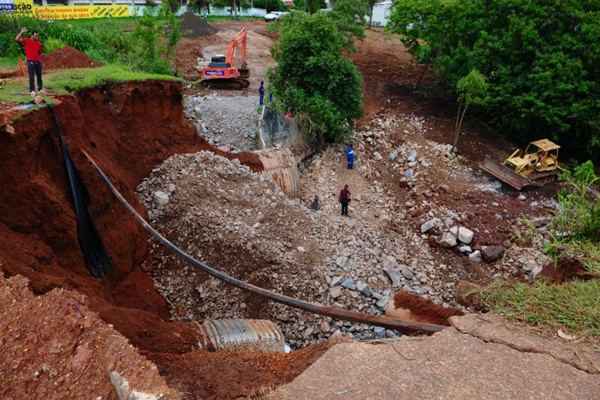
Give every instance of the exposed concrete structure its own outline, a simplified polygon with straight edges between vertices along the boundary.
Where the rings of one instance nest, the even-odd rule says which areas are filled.
[[[454,326],[430,337],[416,337],[373,343],[344,343],[336,345],[295,380],[271,395],[270,400],[300,399],[391,399],[482,399],[561,399],[594,400],[600,395],[600,354],[563,341],[542,338],[512,326],[509,328],[500,318],[488,319],[472,315],[451,319]]]

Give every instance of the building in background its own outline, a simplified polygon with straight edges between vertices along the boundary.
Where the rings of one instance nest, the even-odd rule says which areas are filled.
[[[372,22],[372,26],[386,26],[389,20],[393,3],[391,0],[385,0],[375,4],[373,8]]]

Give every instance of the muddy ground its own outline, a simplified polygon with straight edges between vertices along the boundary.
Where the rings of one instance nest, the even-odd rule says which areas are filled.
[[[285,273],[295,274],[298,284],[288,293],[302,297],[305,284],[319,301],[381,314],[395,291],[401,288],[426,297],[439,304],[455,305],[455,285],[461,278],[484,282],[499,276],[526,279],[525,264],[544,263],[537,249],[514,242],[514,228],[520,218],[545,216],[552,211],[551,191],[525,193],[524,198],[512,191],[500,189],[475,166],[486,153],[500,158],[512,147],[469,120],[459,147],[460,158],[449,158],[446,144],[452,140],[454,106],[451,99],[422,97],[412,89],[416,82],[434,83],[435,77],[415,64],[397,39],[372,29],[352,57],[364,76],[365,113],[356,128],[357,170],[344,169],[342,147],[332,147],[308,164],[302,175],[298,198],[289,200],[274,188],[267,201],[290,215],[309,215],[306,223],[291,231],[286,220],[269,214],[267,206],[259,223],[268,226],[273,241],[286,239],[290,244],[278,249],[286,255]],[[47,113],[15,123],[17,136],[5,129],[0,132],[3,170],[10,171],[0,182],[18,190],[2,193],[0,211],[0,267],[7,275],[26,275],[35,294],[44,294],[55,288],[73,288],[89,297],[89,308],[113,326],[155,364],[169,386],[180,391],[186,398],[231,399],[250,395],[290,381],[316,359],[328,344],[313,346],[288,355],[218,353],[210,354],[196,349],[197,334],[190,320],[214,317],[209,303],[198,316],[197,305],[211,288],[204,276],[180,305],[160,287],[174,274],[183,283],[189,271],[157,250],[102,186],[78,151],[83,148],[91,150],[140,211],[144,209],[133,193],[137,185],[170,154],[214,150],[182,119],[181,92],[170,85],[150,87],[139,84],[108,93],[91,89],[86,96],[68,99],[61,115],[66,120],[66,136],[87,184],[102,196],[93,201],[92,212],[116,263],[115,274],[104,284],[89,278],[77,245],[74,215],[64,191],[66,183]],[[457,250],[441,248],[437,243],[442,231],[421,234],[420,224],[435,217],[464,225],[474,231],[473,248],[496,243],[508,248],[504,258],[492,264],[473,264]],[[216,24],[220,31],[213,35],[183,39],[177,48],[177,68],[191,80],[199,53],[221,52],[242,24],[229,22]],[[297,347],[342,334],[363,338],[382,337],[389,332],[303,315],[301,328],[290,325]],[[268,53],[274,39],[262,22],[248,23],[251,88],[240,92],[219,92],[218,96],[252,96],[273,60]],[[218,243],[192,243],[216,264],[235,260],[247,267],[244,273],[259,284],[265,283],[252,261],[276,267],[281,260],[268,258],[276,254],[247,248],[243,238],[234,242],[225,258]],[[230,215],[220,216],[222,224],[201,226],[202,239],[215,234],[232,235],[236,212],[252,218],[251,199],[244,202],[244,183],[232,193],[216,191],[209,183],[194,182],[192,177],[187,181],[219,208],[218,200],[233,201]],[[265,315],[276,313],[260,299],[249,297],[240,302],[235,292],[218,310],[232,316]],[[350,184],[354,199],[348,220],[340,217],[336,197],[342,184]],[[367,283],[372,293],[349,288],[336,289],[339,276]],[[307,280],[293,268],[295,259],[317,271]],[[322,198],[322,209],[315,215],[305,207],[316,193]],[[387,266],[403,271],[395,284],[382,269]],[[245,155],[237,157],[257,173],[255,157]],[[178,238],[166,223],[156,226],[172,239]],[[188,208],[202,205],[201,197],[186,200]],[[185,216],[186,209],[174,210],[173,221]],[[199,94],[192,84],[185,89],[188,94]],[[322,236],[310,234],[315,227],[323,230]],[[407,169],[412,169],[415,179],[407,179]],[[279,308],[281,315],[292,316],[287,309]],[[163,295],[159,294],[151,280],[150,273]],[[143,117],[150,108],[152,118]],[[165,268],[151,269],[161,262]],[[409,160],[413,150],[417,161]],[[284,272],[276,278],[284,281]]]

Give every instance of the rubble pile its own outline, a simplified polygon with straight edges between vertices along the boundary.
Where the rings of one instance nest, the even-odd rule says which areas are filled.
[[[207,139],[209,143],[236,151],[255,149],[255,138],[258,127],[258,120],[260,116],[258,109],[259,100],[257,96],[217,96],[216,92],[206,96],[188,96],[184,98],[184,110],[187,118],[192,121],[199,135]]]
[[[471,266],[481,264],[486,278],[535,275],[545,261],[542,254],[530,247],[486,240],[495,227],[475,223],[473,209],[490,206],[475,198],[475,206],[458,207],[447,200],[462,195],[460,183],[478,179],[460,157],[450,156],[450,147],[424,139],[425,124],[410,116],[381,116],[357,133],[358,162],[355,170],[346,170],[342,148],[331,147],[316,157],[303,171],[298,198],[290,199],[265,175],[257,175],[239,163],[206,152],[170,157],[137,188],[153,224],[192,255],[238,278],[268,289],[305,300],[375,314],[383,314],[395,291],[400,289],[429,298],[437,304],[455,306],[456,285],[475,271]],[[155,244],[152,251],[155,260],[150,267],[157,287],[171,305],[172,314],[175,319],[262,318],[276,320],[293,348],[340,334],[349,334],[360,340],[395,335],[392,331],[308,314],[277,304],[228,286],[184,265]],[[348,183],[352,194],[349,218],[340,216],[338,193]],[[308,208],[317,194],[321,208],[317,211]],[[506,220],[512,216],[505,208],[499,215]],[[391,136],[399,130],[403,134],[401,142]],[[519,207],[527,207],[524,201],[514,199]],[[393,184],[400,184],[401,192],[395,191]],[[388,174],[387,169],[402,173]],[[475,186],[474,192],[483,193]]]
[[[438,302],[453,302],[453,294],[446,289],[452,280],[457,281],[447,265],[435,265],[421,239],[410,230],[406,230],[407,237],[383,232],[366,220],[346,219],[323,210],[314,212],[297,200],[288,199],[271,181],[253,173],[245,166],[207,152],[171,157],[144,180],[138,189],[152,222],[173,241],[194,256],[239,278],[275,291],[307,300],[382,315],[394,288],[402,288],[418,294],[426,294]],[[310,315],[256,298],[195,271],[164,252],[156,243],[152,248],[156,261],[151,268],[158,288],[171,305],[174,318],[185,319],[262,317],[278,321],[291,345],[295,347],[342,333],[352,334],[355,338],[370,338],[396,335],[392,331]]]

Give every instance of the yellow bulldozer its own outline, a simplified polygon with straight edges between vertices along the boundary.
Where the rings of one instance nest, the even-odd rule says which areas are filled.
[[[517,149],[500,164],[488,158],[480,164],[481,168],[501,181],[518,190],[521,190],[528,186],[541,186],[551,181],[555,180],[560,168],[558,158],[560,146],[556,144],[548,139],[541,139],[529,143],[525,150]]]

